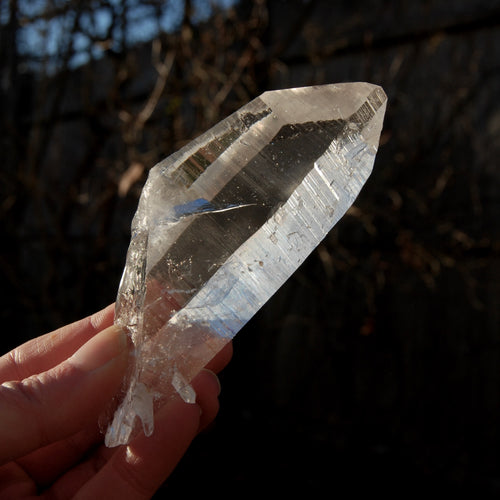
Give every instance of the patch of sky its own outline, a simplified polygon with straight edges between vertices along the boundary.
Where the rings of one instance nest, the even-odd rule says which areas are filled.
[[[106,8],[99,8],[91,11],[83,12],[80,17],[79,21],[81,29],[85,32],[96,38],[105,38],[112,23],[112,14],[110,10]]]
[[[64,36],[68,36],[68,26],[70,19],[67,17],[63,17],[46,20],[41,18],[37,19],[21,28],[18,33],[18,43],[21,54],[34,54],[41,58],[54,56],[60,53],[62,47]]]
[[[178,1],[172,2],[167,6],[169,7],[163,9],[160,19],[160,26],[161,30],[168,33],[176,30],[181,24],[184,13],[184,1]]]
[[[17,5],[20,16],[25,16],[29,18],[33,18],[39,16],[43,14],[47,7],[47,0],[19,0]],[[9,2],[5,2],[5,4],[9,5]]]
[[[228,9],[236,4],[238,0],[216,0],[211,2],[204,0],[194,0],[193,3],[194,12],[193,13],[193,22],[202,22],[207,20],[213,12],[213,9],[216,8],[223,10]]]
[[[73,32],[72,27],[76,13],[70,8],[51,18],[44,18],[43,14],[49,10],[48,0],[18,0],[18,15],[21,23],[17,33],[18,50],[25,58],[25,66],[31,70],[43,69],[49,72],[57,71],[59,64],[64,60],[64,54],[71,54],[68,65],[73,68],[86,64],[89,60],[102,57],[105,48],[95,41],[104,41],[109,36],[115,42],[111,48],[119,50],[152,40],[161,32],[173,32],[180,26],[184,14],[185,4],[184,0],[174,0],[154,5],[144,3],[140,0],[108,0],[107,6],[99,2],[93,10],[91,1],[88,9],[80,13],[77,29]],[[238,0],[194,0],[192,21],[196,23],[206,21],[210,16],[215,8],[224,10],[235,5]],[[0,2],[0,23],[7,24],[10,18],[9,2]],[[113,32],[109,33],[114,17],[120,19],[125,13],[127,20],[124,33],[121,23],[116,24]],[[59,0],[63,5],[71,0]]]
[[[142,5],[138,2],[133,2],[137,4],[129,6],[127,25],[127,45],[133,45],[137,43],[149,41],[157,35],[159,30],[159,26],[156,9],[150,5]]]
[[[10,20],[10,7],[9,2],[5,1],[2,2],[0,2],[0,23],[3,27],[4,26],[8,24]]]

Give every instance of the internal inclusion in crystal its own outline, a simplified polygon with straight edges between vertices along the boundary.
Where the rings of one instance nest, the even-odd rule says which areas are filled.
[[[132,225],[132,238],[118,295],[115,322],[129,330],[135,349],[135,356],[128,376],[125,394],[107,431],[106,445],[126,444],[137,429],[139,420],[147,436],[153,432],[153,408],[162,404],[177,392],[187,401],[194,401],[195,396],[189,383],[200,370],[241,328],[299,266],[351,205],[371,172],[379,139],[387,98],[381,88],[367,83],[353,83],[267,92],[152,169],[144,189]]]

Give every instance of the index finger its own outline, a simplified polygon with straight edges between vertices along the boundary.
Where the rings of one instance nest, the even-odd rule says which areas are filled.
[[[113,304],[98,312],[81,320],[34,339],[14,349],[0,358],[0,383],[7,381],[17,381],[22,380],[32,375],[44,372],[56,366],[73,354],[91,338],[112,324],[114,316],[114,306]]]

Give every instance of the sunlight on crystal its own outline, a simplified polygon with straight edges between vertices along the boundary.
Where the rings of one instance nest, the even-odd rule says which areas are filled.
[[[349,83],[266,92],[152,169],[142,194],[132,225],[132,237],[117,300],[115,323],[129,330],[135,349],[134,361],[127,378],[128,386],[106,434],[106,446],[126,444],[141,425],[146,435],[153,433],[153,410],[178,392],[185,401],[194,402],[196,396],[189,382],[245,324],[294,272],[353,203],[372,170],[386,108],[386,96],[381,88],[367,83]]]

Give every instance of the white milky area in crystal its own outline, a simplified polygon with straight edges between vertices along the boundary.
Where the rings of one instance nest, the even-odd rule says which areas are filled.
[[[152,169],[144,189],[132,225],[132,236],[117,302],[115,322],[129,330],[134,346],[134,362],[127,377],[127,388],[106,434],[105,442],[109,447],[128,443],[141,424],[146,435],[152,434],[154,410],[177,393],[186,401],[194,402],[196,396],[189,382],[206,364],[243,326],[293,273],[353,203],[372,170],[386,108],[386,96],[381,88],[367,83],[349,83],[266,92]]]

